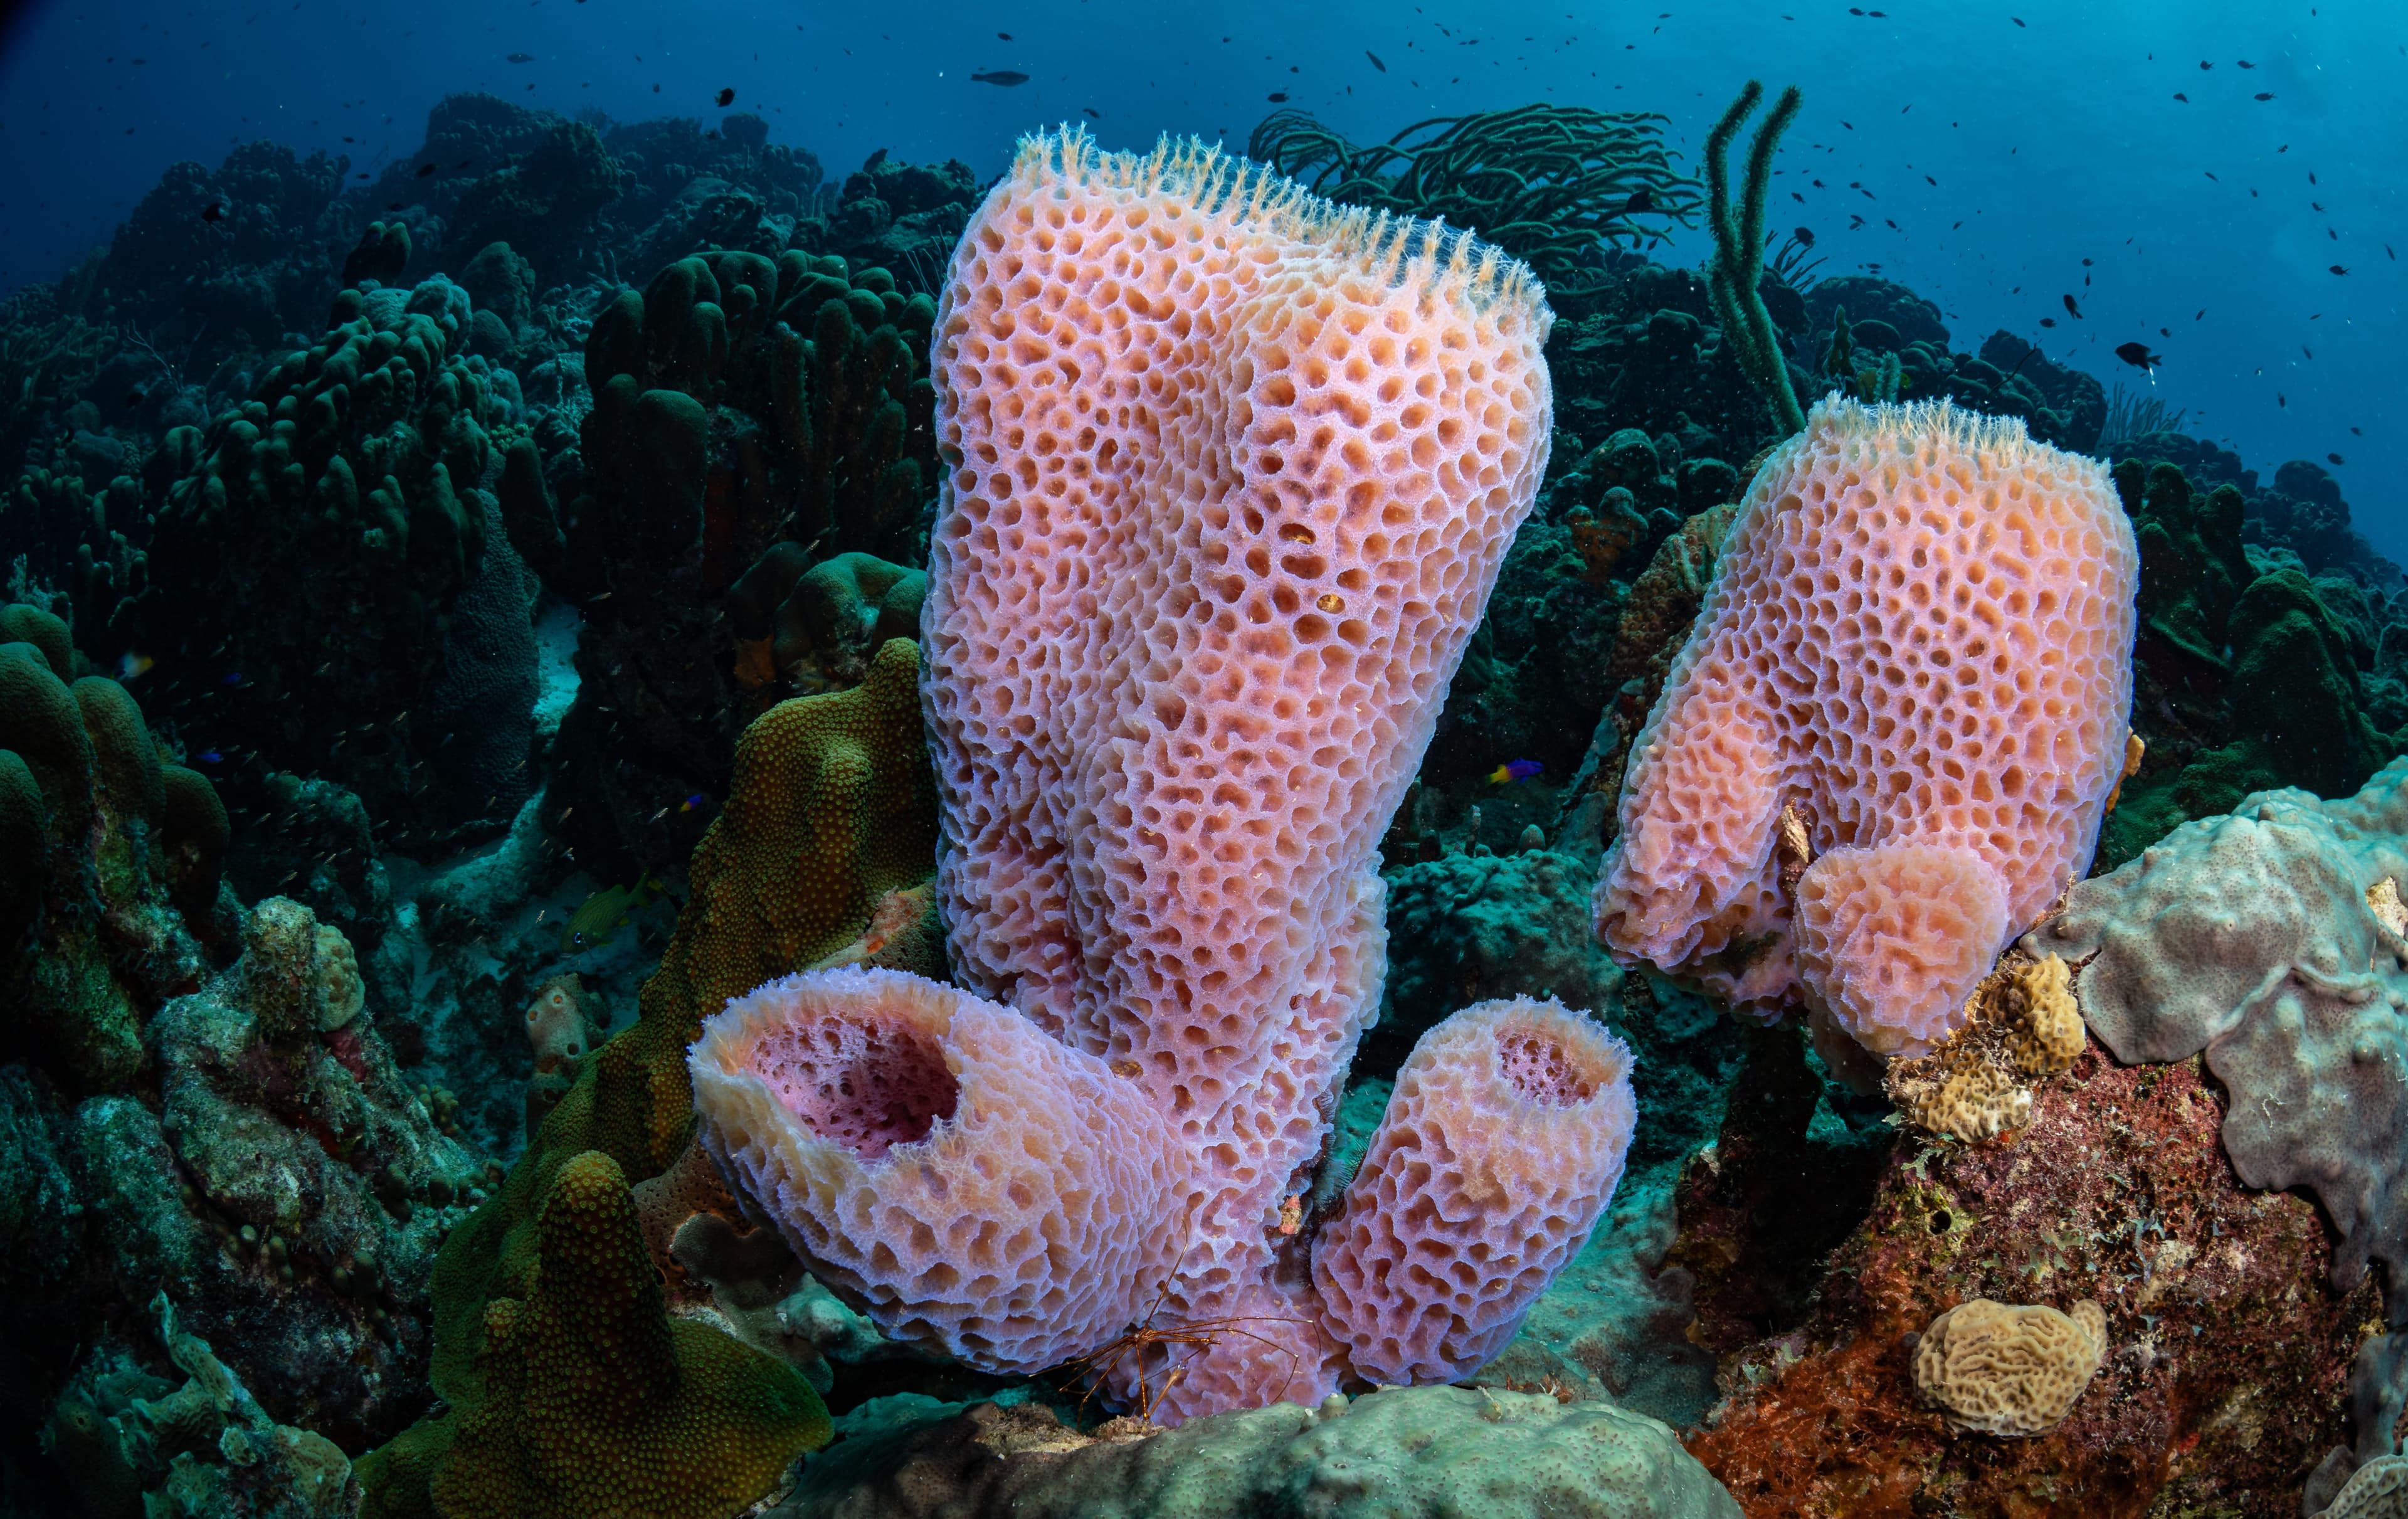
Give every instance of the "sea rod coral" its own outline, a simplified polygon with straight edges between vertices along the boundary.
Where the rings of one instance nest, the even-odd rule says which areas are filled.
[[[1619,954],[1697,975],[1738,1001],[1774,1006],[1797,994],[1875,1053],[1921,1055],[1950,1032],[1999,951],[2085,870],[2127,753],[2136,556],[2129,524],[2098,464],[2030,442],[2020,422],[1977,418],[1944,404],[1866,407],[1833,396],[1759,470],[1723,550],[1718,578],[1648,723],[1633,741],[1618,838],[1596,894],[1598,932]]]
[[[931,1340],[981,1367],[1028,1371],[1071,1357],[1163,1422],[1285,1398],[1315,1402],[1345,1374],[1446,1378],[1484,1360],[1590,1230],[1618,1174],[1633,1120],[1627,1050],[1597,1025],[1549,1002],[1488,1003],[1439,1025],[1415,1055],[1306,1283],[1302,1210],[1346,1066],[1377,1001],[1385,947],[1375,844],[1427,743],[1437,707],[1544,466],[1551,401],[1541,350],[1552,317],[1525,268],[1439,226],[1338,208],[1199,146],[1166,143],[1149,159],[1106,154],[1071,134],[1029,138],[955,253],[935,343],[942,446],[954,472],[932,548],[925,687],[946,836],[938,879],[963,993],[895,974],[810,972],[758,990],[709,1023],[691,1057],[703,1141],[803,1255],[890,1334]],[[1565,1163],[1528,1168],[1488,1154],[1520,1147]]]

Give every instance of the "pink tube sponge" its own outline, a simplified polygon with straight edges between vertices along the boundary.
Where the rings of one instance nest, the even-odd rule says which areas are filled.
[[[1620,1180],[1636,1117],[1627,1047],[1600,1026],[1552,1001],[1523,998],[1480,1003],[1451,1015],[1424,1035],[1398,1076],[1391,1099],[1337,1218],[1322,1230],[1312,1263],[1326,1330],[1346,1347],[1356,1372],[1390,1384],[1455,1380],[1476,1369],[1504,1347],[1545,1287],[1584,1244]]]
[[[1862,1046],[1881,1055],[1923,1051],[1945,1038],[1971,988],[1984,977],[2006,934],[2007,903],[1999,875],[1968,849],[1900,843],[1868,849],[1841,848],[1813,861],[1795,887],[1798,961],[1810,1000],[1827,1004]]]
[[[704,1146],[827,1283],[851,1295],[887,1335],[931,1340],[975,1365],[1032,1373],[1107,1341],[1142,1315],[1171,1265],[1168,1225],[1181,1180],[1164,1125],[1139,1087],[1041,1033],[1017,1013],[907,973],[850,968],[791,975],[728,1003],[689,1052]]]
[[[1958,411],[1946,402],[1866,407],[1833,395],[1759,468],[1725,543],[1714,581],[1656,708],[1632,743],[1618,831],[1594,899],[1598,931],[1616,954],[1697,976],[1738,1002],[1773,1009],[1801,999],[1821,1005],[1860,1043],[1886,1053],[1920,1054],[1953,1028],[1956,1013],[1999,951],[2088,867],[2104,809],[2127,757],[2138,557],[2130,525],[2100,464],[2031,441],[2020,422]]]

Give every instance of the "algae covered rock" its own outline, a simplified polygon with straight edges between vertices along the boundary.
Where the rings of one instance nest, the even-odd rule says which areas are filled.
[[[1042,1405],[923,1405],[890,1432],[858,1435],[808,1463],[796,1494],[768,1512],[777,1519],[1437,1519],[1472,1513],[1508,1519],[1737,1519],[1741,1510],[1661,1423],[1600,1401],[1563,1403],[1549,1396],[1437,1386],[1382,1390],[1352,1400],[1334,1396],[1316,1410],[1291,1404],[1211,1415],[1166,1432],[1122,1419],[1089,1436],[1067,1426]]]

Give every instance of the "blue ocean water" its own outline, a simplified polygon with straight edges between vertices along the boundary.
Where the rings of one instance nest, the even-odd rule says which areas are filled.
[[[390,6],[51,2],[20,7],[0,66],[0,289],[55,276],[107,236],[167,165],[261,137],[375,166],[415,150],[429,106],[453,91],[488,91],[545,110],[716,118],[720,90],[838,173],[882,147],[900,161],[963,159],[982,176],[999,172],[1021,132],[1082,120],[1111,148],[1145,148],[1165,132],[1240,145],[1277,95],[1362,142],[1427,118],[1539,102],[1664,112],[1688,169],[1712,121],[1747,77],[1802,85],[1807,106],[1781,157],[1772,224],[1811,228],[1830,274],[1875,268],[1941,304],[1959,345],[2002,327],[2107,381],[2159,399],[2263,473],[2292,457],[2329,465],[2361,531],[2393,558],[2408,560],[2401,300],[2408,282],[2408,199],[2395,167],[2408,150],[2408,11],[2379,0],[2329,3],[1991,3],[1538,5],[1051,4],[739,7],[570,0]],[[2154,377],[2119,363],[2113,350],[2135,340],[2165,356]],[[1674,238],[1671,261],[1702,260],[1703,234]],[[975,82],[998,70],[1026,75],[1018,86]]]

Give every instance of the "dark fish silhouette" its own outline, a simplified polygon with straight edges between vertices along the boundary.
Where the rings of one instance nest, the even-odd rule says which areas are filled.
[[[2210,61],[2201,60],[2199,66],[2201,71],[2211,70],[2214,65]]]
[[[205,222],[215,222],[223,219],[227,209],[222,203],[212,202],[202,208],[201,217]]]
[[[2077,320],[2082,320],[2083,316],[2072,295],[2067,294],[2061,297],[2064,306],[2070,314]]]
[[[2188,103],[2187,95],[2180,92],[2175,92],[2172,97],[2176,100],[2185,103]]]
[[[1379,58],[1377,54],[1366,50],[1365,54],[1367,58],[1377,70],[1384,74],[1386,70],[1384,63]]]
[[[1626,214],[1635,214],[1654,209],[1652,188],[1643,186],[1628,196],[1623,208]]]
[[[1278,104],[1284,103],[1289,99],[1289,95],[1283,92],[1272,92],[1267,97],[1270,103]]]
[[[2020,28],[2026,27],[2026,23],[2021,18],[2011,16],[2010,21],[2016,26]]]
[[[1814,236],[1811,229],[1800,225],[1793,230],[1793,236],[1801,248],[1811,250],[1814,245]]]
[[[999,39],[1009,42],[1013,40],[1010,34],[998,31],[997,36]]]
[[[2253,99],[2259,102],[2269,101],[2275,97],[2272,92],[2260,92],[2254,94]]]
[[[1028,81],[1030,76],[1014,70],[995,70],[973,73],[970,77],[972,81],[1005,87],[1013,87]]]
[[[2244,70],[2254,69],[2257,65],[2246,60],[2236,60],[2236,66]]]
[[[2329,272],[2336,276],[2345,276],[2350,272],[2348,267],[2337,264],[2329,266]]]
[[[733,103],[736,97],[736,91],[732,88],[722,88],[715,95],[715,101],[718,106],[724,107]]]
[[[2130,365],[2153,372],[2155,365],[2162,361],[2161,356],[2151,352],[2144,343],[2134,341],[2128,341],[2118,346],[2114,351],[2118,358]]]
[[[425,178],[435,175],[437,171],[437,165],[430,163],[422,165],[415,173],[416,178]]]
[[[1101,113],[1092,107],[1082,107],[1083,113],[1089,117],[1097,120],[1101,120]]]
[[[2278,408],[2287,408],[2287,402],[2286,397],[2280,393],[2277,394]]]
[[[2354,425],[2349,429],[2354,436],[2363,437],[2364,436],[2361,428]]]
[[[522,64],[536,62],[535,55],[521,51],[507,54],[506,61],[512,64]]]
[[[2329,452],[2327,456],[2329,461],[2335,466],[2344,466],[2346,461],[2339,452]]]
[[[2044,328],[2054,328],[2057,324],[2054,318],[2042,318],[2038,323]]]

